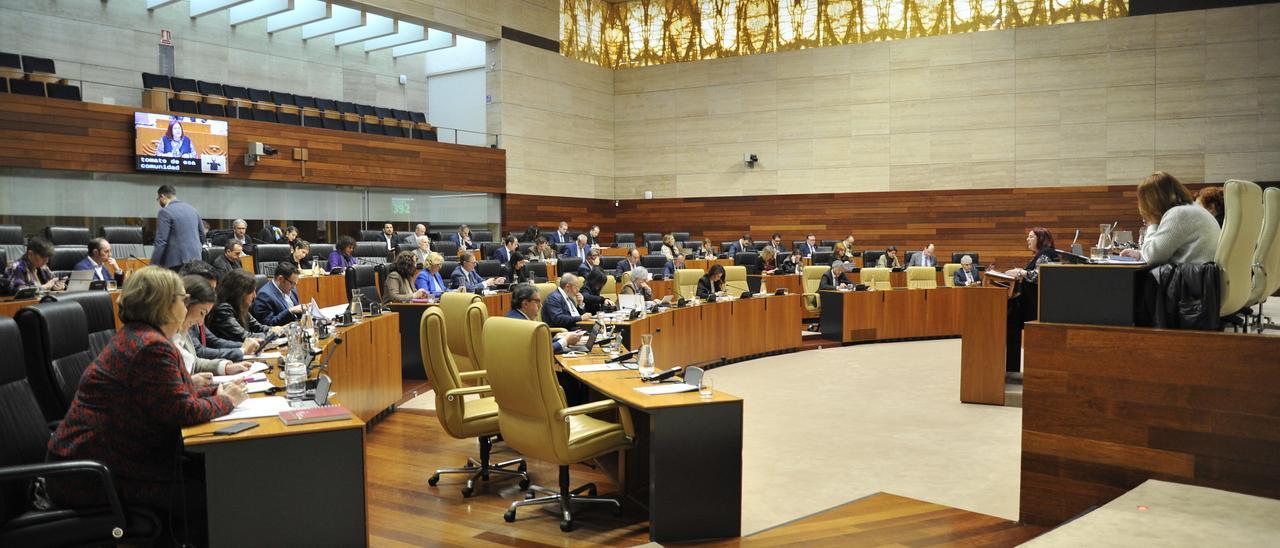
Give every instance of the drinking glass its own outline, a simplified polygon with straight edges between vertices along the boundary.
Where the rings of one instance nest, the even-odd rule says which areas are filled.
[[[699,383],[698,390],[700,398],[704,399],[708,399],[712,398],[714,391],[714,380],[711,376],[704,373]]]
[[[1091,248],[1090,253],[1090,259],[1095,262],[1102,262],[1106,257],[1106,251],[1104,248],[1095,246]]]

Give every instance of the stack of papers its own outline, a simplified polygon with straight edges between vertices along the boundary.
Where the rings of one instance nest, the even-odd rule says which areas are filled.
[[[253,356],[248,356],[246,357],[254,358],[258,360],[264,360],[279,359],[283,356],[280,352],[276,351],[270,352],[263,352]]]
[[[214,422],[237,420],[278,415],[282,411],[289,410],[290,406],[286,398],[277,396],[246,399],[229,414],[213,419]]]
[[[625,371],[629,369],[619,363],[605,363],[603,364],[592,364],[572,366],[573,370],[581,373],[615,371]]]
[[[266,363],[259,362],[255,362],[249,370],[235,375],[222,375],[213,377],[213,383],[223,383],[232,382],[243,379],[249,382],[258,381],[265,381],[267,378],[263,372],[269,369]]]
[[[271,382],[264,380],[262,381],[251,382],[246,384],[246,389],[249,394],[268,392],[273,386]]]
[[[657,395],[679,393],[699,390],[697,386],[683,383],[672,383],[670,384],[662,384],[653,386],[637,387],[634,390],[649,395]]]

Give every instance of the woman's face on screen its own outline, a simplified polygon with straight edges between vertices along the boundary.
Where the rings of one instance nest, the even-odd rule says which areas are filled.
[[[175,123],[173,126],[173,135],[175,139],[181,139],[183,135],[183,129],[181,124]]]

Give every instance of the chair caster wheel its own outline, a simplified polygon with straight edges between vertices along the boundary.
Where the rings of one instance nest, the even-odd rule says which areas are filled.
[[[534,498],[535,498],[536,494],[534,492],[530,491],[526,492],[524,496],[525,500],[530,500]]]
[[[527,466],[526,462],[521,462],[518,467],[518,471],[521,472],[527,472]]]
[[[464,498],[469,498],[474,492],[474,487],[464,487],[461,491]]]
[[[511,523],[515,521],[515,514],[514,510],[509,510],[504,513],[503,517],[506,522]]]
[[[440,478],[438,474],[433,474],[428,480],[428,484],[431,486],[435,486],[437,485]]]
[[[573,530],[574,526],[573,521],[569,520],[560,520],[560,528],[562,532],[569,532]]]
[[[522,490],[527,490],[530,486],[530,481],[527,479],[522,479],[519,483],[519,488]]]

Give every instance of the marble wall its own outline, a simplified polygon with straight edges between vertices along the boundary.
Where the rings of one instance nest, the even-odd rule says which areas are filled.
[[[507,40],[489,42],[488,52],[490,64],[488,86],[490,97],[487,116],[490,133],[500,134],[500,146],[507,150],[507,189],[509,193],[567,196],[589,198],[613,198],[615,117],[614,71],[567,58],[556,53]]]
[[[836,47],[622,70],[614,72],[614,199],[639,198],[646,189],[665,197],[1121,184],[1134,183],[1157,168],[1170,171],[1187,182],[1280,179],[1280,5],[1274,4]],[[761,162],[749,169],[742,161],[744,153],[757,153]]]

